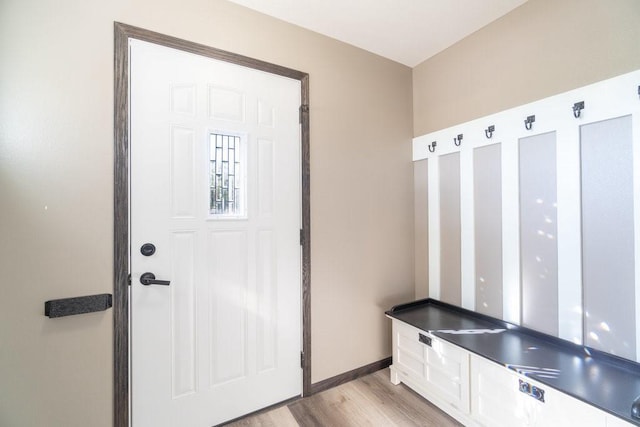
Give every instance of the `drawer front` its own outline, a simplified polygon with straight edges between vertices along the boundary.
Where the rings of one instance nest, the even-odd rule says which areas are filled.
[[[519,382],[517,376],[509,372],[504,367],[475,356],[471,356],[471,412],[473,417],[482,425],[489,427],[511,427],[525,424],[526,417],[525,410],[525,398],[533,399],[518,392]]]
[[[469,356],[467,352],[443,341],[433,337],[430,347],[425,344],[426,359],[425,368],[426,366],[425,378],[427,383],[435,392],[448,401],[455,407],[465,412],[469,412]]]
[[[424,361],[424,345],[417,340],[418,332],[410,331],[412,333],[405,333],[408,331],[401,331],[397,336],[398,349],[405,353],[410,355],[417,360]]]
[[[606,427],[631,427],[634,425],[621,419],[608,414],[606,416]]]
[[[414,379],[424,379],[425,366],[423,361],[417,358],[411,353],[406,352],[401,349],[399,349],[397,353],[396,358],[394,362],[399,370],[403,375],[412,377]]]
[[[471,414],[480,424],[488,427],[499,426],[509,427],[522,425],[543,427],[552,426],[602,427],[606,425],[605,414],[593,407],[545,385],[511,371],[504,367],[476,356],[471,356]],[[543,401],[531,396],[535,395],[540,396],[544,395]]]
[[[435,337],[428,333],[399,321],[394,320],[392,325],[393,331],[393,362],[394,368],[400,376],[408,379],[430,395],[438,398],[456,408],[468,413],[469,409],[469,395],[468,378],[469,370],[468,353],[461,349]]]
[[[414,380],[423,381],[425,369],[424,364],[425,359],[423,345],[418,342],[418,330],[394,319],[392,327],[393,329],[393,362],[395,367],[399,373]]]
[[[561,425],[587,427],[602,427],[606,425],[606,414],[598,409],[592,406],[543,384],[539,383],[528,378],[521,378],[531,386],[544,390],[544,403],[536,401],[532,399],[527,399],[527,406],[530,425],[542,427],[552,425]]]
[[[442,372],[453,380],[459,381],[467,368],[468,362],[468,353],[465,351],[436,338],[432,338],[430,346],[425,345],[427,364],[431,367]]]

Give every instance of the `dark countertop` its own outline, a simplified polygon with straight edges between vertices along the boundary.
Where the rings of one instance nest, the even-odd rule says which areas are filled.
[[[427,299],[393,307],[386,315],[428,332],[449,342],[565,393],[634,424],[640,425],[640,420],[631,418],[631,405],[640,394],[640,364],[616,357],[535,331],[431,299]]]

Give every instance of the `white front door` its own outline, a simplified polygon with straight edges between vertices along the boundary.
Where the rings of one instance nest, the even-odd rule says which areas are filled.
[[[137,427],[188,426],[209,427],[301,394],[303,373],[300,367],[301,335],[301,252],[299,233],[301,219],[299,81],[132,39],[130,43],[131,157],[130,242],[131,264],[131,348],[132,426]],[[141,284],[143,273],[154,273],[157,283]]]

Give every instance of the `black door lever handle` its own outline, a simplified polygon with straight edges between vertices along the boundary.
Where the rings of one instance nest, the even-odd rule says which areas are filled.
[[[151,285],[162,285],[166,286],[170,285],[170,281],[166,280],[156,280],[155,276],[154,274],[150,272],[145,272],[147,273],[142,274],[140,278],[140,282],[144,285],[146,286]]]

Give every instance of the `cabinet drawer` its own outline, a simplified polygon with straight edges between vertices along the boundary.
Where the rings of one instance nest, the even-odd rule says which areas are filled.
[[[394,364],[402,375],[408,376],[415,380],[423,380],[425,371],[424,366],[425,357],[423,345],[418,342],[418,330],[408,325],[397,322],[393,322],[393,333],[394,339],[393,352]]]
[[[469,356],[467,352],[443,341],[433,337],[430,345],[424,345],[426,357],[425,368],[426,368],[425,379],[429,387],[442,398],[450,402],[451,405],[465,412],[469,412],[469,364],[468,360]]]
[[[393,320],[393,367],[400,376],[400,380],[412,385],[421,394],[430,399],[436,399],[448,405],[468,413],[469,409],[469,392],[468,381],[469,365],[467,352],[432,335],[427,332],[401,322]]]
[[[467,367],[462,367],[468,363],[468,353],[443,341],[433,337],[430,347],[425,345],[427,363],[431,368],[439,370],[452,379],[459,381],[462,375],[462,371]]]
[[[510,427],[523,425],[530,426],[563,426],[602,427],[606,425],[605,414],[597,409],[541,383],[520,375],[500,365],[476,356],[471,356],[471,414],[480,424],[488,427],[501,426]],[[521,388],[528,390],[536,389],[544,391],[544,401],[537,400],[529,394],[521,392]]]
[[[533,387],[542,388],[545,392],[545,402],[541,403],[532,399],[528,399],[528,413],[531,425],[540,427],[552,425],[561,425],[587,427],[602,427],[606,425],[606,414],[598,409],[594,407],[557,390],[527,378],[522,378]]]
[[[607,414],[606,417],[606,427],[631,427],[634,425],[619,418]]]
[[[519,385],[517,376],[509,372],[502,366],[485,360],[476,356],[471,356],[471,414],[482,425],[488,427],[510,427],[523,425],[525,421],[524,400],[526,396],[517,392]]]
[[[410,376],[415,379],[422,379],[424,376],[424,370],[425,372],[424,363],[422,357],[418,359],[411,353],[406,352],[401,349],[399,349],[396,354],[396,358],[394,362],[402,374]]]
[[[415,359],[420,361],[424,361],[424,349],[423,344],[418,341],[418,335],[419,335],[417,331],[410,331],[410,334],[406,333],[408,331],[403,331],[398,334],[397,339],[398,349],[407,354],[411,355]]]

